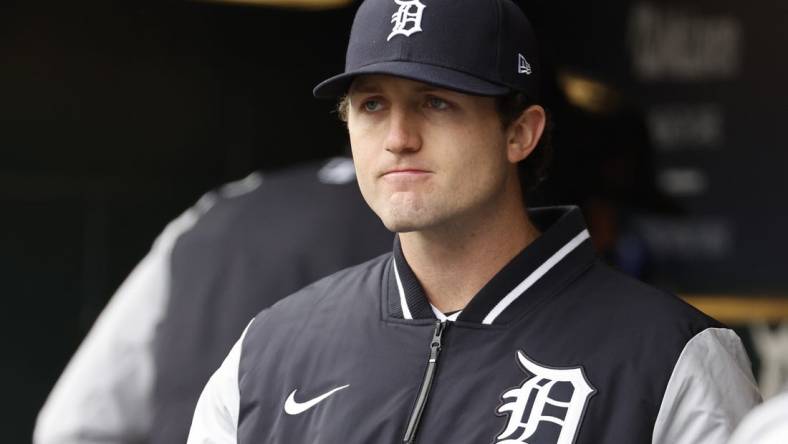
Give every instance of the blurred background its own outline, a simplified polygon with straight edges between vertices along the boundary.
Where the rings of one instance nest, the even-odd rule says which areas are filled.
[[[29,442],[35,418],[54,382],[110,297],[168,221],[190,207],[206,191],[255,171],[269,172],[346,152],[346,133],[333,112],[334,103],[313,100],[310,88],[324,78],[342,71],[345,47],[356,2],[343,0],[183,1],[3,2],[0,7],[0,292],[7,302],[0,328],[4,353],[0,376],[7,399],[0,407],[5,442]],[[610,0],[603,6],[587,2],[533,0],[521,2],[537,29],[549,75],[545,75],[545,104],[554,115],[554,171],[531,203],[582,205],[601,254],[620,269],[681,296],[734,327],[746,341],[766,396],[788,379],[788,215],[788,153],[784,119],[788,117],[787,3],[776,0]]]

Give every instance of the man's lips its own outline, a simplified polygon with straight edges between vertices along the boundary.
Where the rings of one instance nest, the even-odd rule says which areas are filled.
[[[385,172],[381,175],[381,179],[388,183],[404,185],[428,179],[432,175],[432,171],[416,168],[395,168],[397,169],[392,169]]]
[[[382,176],[407,176],[411,175],[415,176],[418,175],[431,174],[431,171],[425,169],[417,168],[393,168],[395,169],[388,170],[383,173]]]

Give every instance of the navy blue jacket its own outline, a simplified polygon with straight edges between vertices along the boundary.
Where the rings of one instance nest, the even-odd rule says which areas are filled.
[[[305,288],[259,314],[204,391],[193,422],[190,442],[226,442],[211,438],[211,423],[222,421],[214,406],[231,404],[228,425],[238,443],[494,443],[499,444],[697,442],[719,442],[757,400],[744,351],[734,333],[671,294],[656,290],[613,270],[597,260],[579,209],[532,209],[531,218],[543,233],[484,286],[454,321],[439,320],[395,241],[394,252],[345,270]],[[722,376],[704,375],[706,365],[714,365]],[[233,387],[224,389],[222,384],[235,378]]]

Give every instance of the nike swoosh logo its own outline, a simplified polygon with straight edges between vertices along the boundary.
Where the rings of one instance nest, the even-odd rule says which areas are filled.
[[[284,407],[285,412],[290,415],[297,415],[306,411],[337,392],[346,388],[349,387],[349,384],[344,386],[338,387],[324,394],[305,402],[301,403],[295,401],[295,396],[297,389],[291,392],[286,401]]]

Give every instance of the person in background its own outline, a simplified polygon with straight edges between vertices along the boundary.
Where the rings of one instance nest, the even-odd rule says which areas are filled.
[[[391,248],[392,236],[371,213],[358,192],[351,159],[337,158],[266,174],[255,173],[241,181],[226,185],[202,197],[197,204],[168,225],[148,253],[117,291],[69,363],[39,414],[33,440],[35,444],[121,443],[185,443],[193,411],[203,385],[252,315],[306,284],[345,267],[379,255]]]

